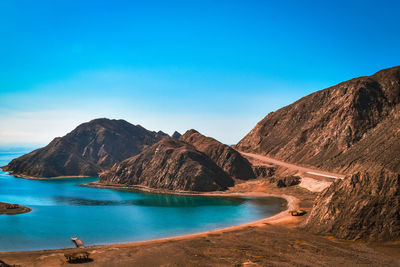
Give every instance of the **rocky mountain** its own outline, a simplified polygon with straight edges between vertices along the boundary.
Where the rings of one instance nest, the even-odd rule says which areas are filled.
[[[252,169],[251,165],[248,160],[241,156],[241,154],[234,149],[210,137],[207,137],[192,129],[186,132],[180,139],[194,146],[198,150],[204,153],[213,161],[223,170],[232,177],[243,180],[254,179],[255,177],[254,173]]]
[[[234,184],[233,180],[205,154],[199,151],[193,146],[183,141],[166,137],[161,140],[138,155],[125,160],[99,175],[99,182],[103,184],[136,185],[146,186],[152,188],[173,190],[196,191],[208,191],[223,190]]]
[[[314,93],[302,98],[294,103],[269,114],[254,127],[235,147],[239,150],[267,155],[285,161],[337,172],[353,173],[359,170],[377,171],[383,168],[400,173],[400,66],[380,71],[371,76],[361,77],[353,79]]]
[[[338,181],[334,183],[327,189],[320,194],[316,200],[311,213],[307,220],[307,228],[314,232],[332,234],[340,238],[349,239],[388,240],[400,240],[400,174],[393,173],[389,171],[381,171],[374,173],[357,173],[343,180]]]
[[[159,137],[163,137],[168,136],[168,137],[170,136],[166,133],[160,130],[161,131],[159,131],[156,133]]]
[[[334,234],[338,238],[376,240],[395,240],[400,238],[400,94],[400,67],[394,67],[377,72],[370,76],[356,78],[306,96],[292,104],[269,114],[252,129],[235,147],[240,150],[262,154],[285,161],[335,172],[349,174],[346,178],[335,182],[318,196],[305,226],[313,232]]]
[[[179,139],[181,136],[181,134],[179,132],[175,131],[174,132],[171,137],[175,139]]]
[[[37,177],[76,176],[80,175],[85,176],[89,176],[96,175],[103,170],[110,168],[116,163],[130,157],[138,154],[147,147],[152,145],[160,140],[166,134],[158,131],[158,133],[147,130],[139,125],[133,125],[123,120],[96,119],[89,122],[81,124],[75,129],[63,137],[56,138],[46,146],[29,153],[13,160],[6,166],[2,169],[17,175]]]

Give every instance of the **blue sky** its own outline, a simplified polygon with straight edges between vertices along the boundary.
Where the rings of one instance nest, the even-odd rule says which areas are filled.
[[[81,123],[97,117],[122,118],[152,130],[162,130],[168,133],[194,128],[229,144],[236,143],[265,115],[310,93],[354,77],[372,74],[378,70],[400,64],[399,1],[195,1],[79,1],[1,0],[0,8],[0,145],[33,144],[45,144],[56,136],[62,136]]]

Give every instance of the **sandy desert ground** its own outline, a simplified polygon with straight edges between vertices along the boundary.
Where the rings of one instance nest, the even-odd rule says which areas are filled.
[[[254,164],[278,165],[278,173],[294,173],[307,178],[307,185],[282,188],[277,187],[266,179],[259,179],[239,184],[225,192],[208,193],[211,195],[229,195],[238,196],[242,195],[261,196],[282,196],[288,201],[288,209],[275,216],[247,224],[203,233],[151,241],[88,247],[81,249],[64,249],[43,251],[21,252],[0,252],[0,259],[8,264],[14,264],[22,266],[163,266],[400,266],[400,242],[384,243],[367,243],[360,241],[352,241],[340,240],[328,235],[318,235],[309,233],[302,229],[302,225],[308,216],[294,217],[287,212],[291,209],[303,209],[307,211],[311,210],[313,201],[320,189],[321,184],[332,182],[334,178],[316,175],[317,171],[293,165],[282,165],[265,157],[257,157],[246,155]],[[69,264],[64,257],[64,253],[79,252],[86,251],[90,253],[90,261],[74,264]],[[343,176],[321,172],[330,175]],[[306,172],[313,172],[312,175]]]

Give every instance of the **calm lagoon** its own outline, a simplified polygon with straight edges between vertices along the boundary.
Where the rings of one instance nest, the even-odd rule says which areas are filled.
[[[31,250],[49,249],[74,247],[70,240],[70,236],[78,236],[84,241],[85,245],[96,245],[154,239],[206,231],[241,224],[274,215],[278,213],[285,208],[286,201],[278,198],[224,198],[197,196],[183,196],[146,193],[84,187],[79,184],[97,181],[97,177],[89,178],[73,178],[50,180],[29,180],[16,178],[5,172],[0,172],[0,201],[5,202],[16,203],[30,207],[33,210],[29,213],[11,216],[7,215],[0,215],[0,251]],[[0,151],[0,166],[6,165],[10,160],[23,154],[19,152]]]

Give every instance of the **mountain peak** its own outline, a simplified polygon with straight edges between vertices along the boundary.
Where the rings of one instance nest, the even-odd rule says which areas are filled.
[[[143,185],[152,188],[174,190],[197,191],[208,191],[223,190],[234,184],[233,179],[214,163],[209,157],[197,150],[191,145],[181,140],[166,137],[155,144],[143,151],[138,155],[125,160],[120,163],[115,165],[109,170],[103,173],[99,177],[99,183],[106,184]]]
[[[37,177],[78,176],[93,176],[103,170],[111,167],[116,163],[139,153],[144,149],[160,140],[164,135],[147,130],[140,126],[133,125],[124,120],[112,120],[105,118],[98,118],[82,124],[63,137],[56,138],[45,147],[38,149],[11,161],[4,169],[17,175]]]
[[[185,134],[181,136],[180,140],[182,140],[194,146],[198,150],[204,153],[214,161],[221,168],[227,173],[231,176],[243,180],[247,180],[255,178],[255,176],[250,163],[238,152],[234,149],[229,146],[222,143],[213,138],[205,136],[195,130],[192,129],[185,132]]]
[[[179,139],[182,135],[177,131],[174,131],[174,132],[171,137],[175,139]]]
[[[183,135],[192,135],[190,134],[200,133],[198,131],[194,129],[189,129],[191,130],[187,130]]]
[[[358,170],[361,166],[366,169],[385,167],[395,171],[400,171],[400,167],[394,163],[400,160],[394,150],[399,146],[400,142],[397,130],[400,126],[399,112],[400,94],[400,67],[394,67],[377,72],[373,75],[356,78],[311,94],[273,113],[269,114],[254,127],[236,146],[240,150],[268,155],[284,161],[312,166],[330,171],[345,172],[349,173]]]

